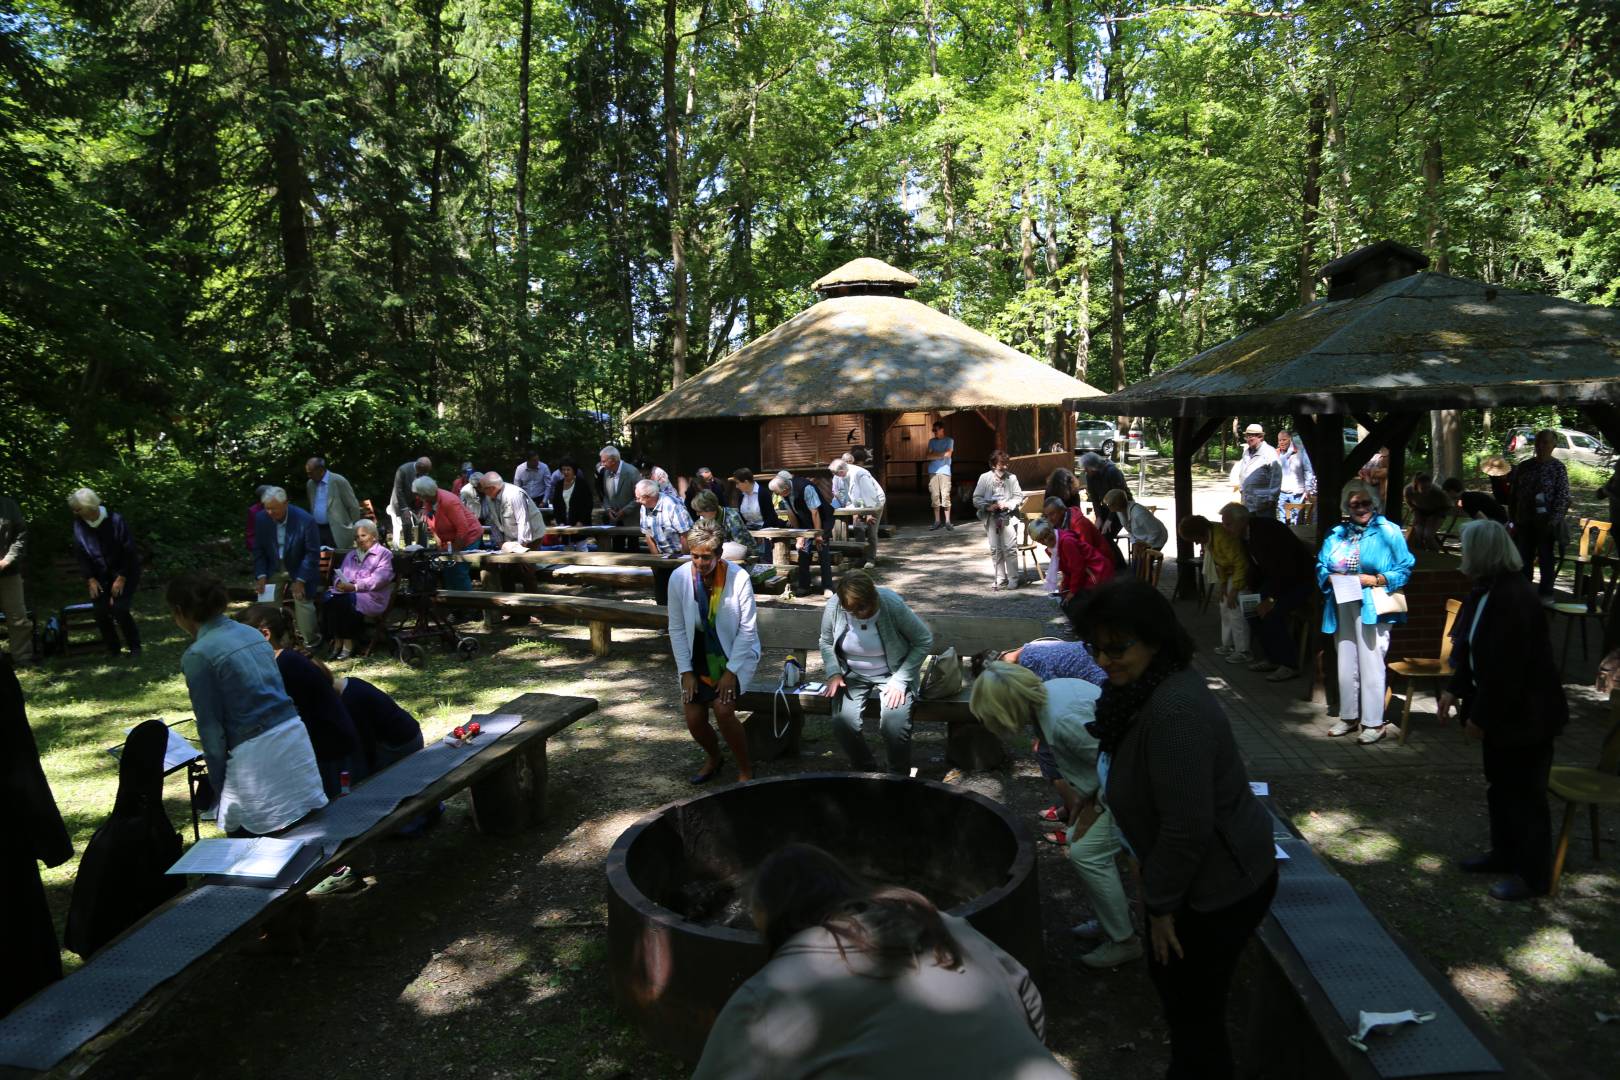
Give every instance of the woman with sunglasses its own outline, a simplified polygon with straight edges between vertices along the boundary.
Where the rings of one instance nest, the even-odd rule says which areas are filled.
[[[708,721],[711,709],[719,732],[735,756],[739,782],[753,778],[746,736],[735,712],[739,690],[750,681],[762,654],[757,630],[755,596],[747,570],[720,557],[726,538],[718,522],[699,520],[685,536],[692,560],[674,570],[669,585],[668,624],[670,641],[681,683],[684,716],[689,733],[706,753],[704,766],[689,778],[693,785],[711,781],[723,765],[719,739]]]
[[[1097,739],[1102,801],[1114,818],[1122,842],[1140,865],[1140,893],[1151,944],[1147,964],[1170,1030],[1171,1062],[1167,1077],[1218,1080],[1234,1075],[1226,1028],[1226,998],[1240,954],[1268,909],[1278,883],[1269,815],[1253,794],[1226,715],[1201,675],[1190,666],[1195,646],[1166,599],[1152,584],[1132,580],[1112,583],[1093,592],[1079,614],[1079,627],[1107,678],[1088,730]]]
[[[1385,659],[1389,646],[1391,626],[1407,621],[1405,612],[1385,604],[1384,614],[1377,609],[1387,596],[1406,586],[1415,562],[1399,527],[1383,516],[1381,499],[1372,484],[1358,478],[1343,485],[1340,507],[1346,518],[1329,533],[1318,555],[1317,581],[1325,596],[1322,631],[1334,637],[1339,683],[1339,719],[1329,728],[1328,736],[1339,737],[1359,730],[1357,742],[1367,746],[1384,737]]]

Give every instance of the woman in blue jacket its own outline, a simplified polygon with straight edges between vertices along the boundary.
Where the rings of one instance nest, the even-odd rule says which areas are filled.
[[[1325,595],[1322,631],[1334,636],[1339,682],[1339,718],[1327,734],[1340,737],[1360,729],[1356,740],[1363,745],[1377,742],[1384,735],[1385,664],[1391,625],[1407,621],[1404,611],[1379,614],[1377,608],[1383,595],[1395,593],[1407,584],[1414,562],[1399,526],[1384,517],[1377,489],[1357,478],[1343,486],[1340,505],[1346,519],[1329,533],[1318,556],[1317,580]],[[1358,579],[1360,597],[1337,601],[1334,577]]]

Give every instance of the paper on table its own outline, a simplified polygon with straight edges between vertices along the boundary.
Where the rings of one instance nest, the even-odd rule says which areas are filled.
[[[1332,584],[1335,604],[1363,600],[1362,588],[1359,575],[1345,574],[1334,574],[1329,576]]]
[[[166,773],[200,757],[202,752],[182,736],[178,734],[174,728],[169,728],[167,732],[168,738],[164,760],[164,769]],[[134,731],[133,726],[125,732]]]
[[[168,874],[222,875],[239,877],[273,879],[281,872],[303,846],[303,841],[259,837],[248,839],[208,839],[197,842],[168,870]]]
[[[1290,859],[1289,854],[1277,844],[1274,843],[1274,848],[1275,860],[1286,860]]]
[[[258,602],[265,603],[270,603],[274,602],[275,596],[275,585],[271,583],[265,586],[258,596]]]
[[[1249,785],[1253,794],[1258,797],[1264,797],[1269,795],[1269,782],[1250,782]]]

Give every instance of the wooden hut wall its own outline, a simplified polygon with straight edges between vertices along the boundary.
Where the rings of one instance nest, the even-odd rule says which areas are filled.
[[[782,469],[798,471],[827,466],[830,461],[852,447],[867,445],[867,421],[863,414],[829,414],[814,416],[772,417],[758,423],[757,448],[760,469],[772,472]]]
[[[760,420],[712,420],[641,424],[635,425],[635,446],[639,455],[663,467],[673,475],[691,475],[699,466],[708,466],[720,477],[728,476],[735,468],[746,466],[758,471],[762,465],[757,460],[760,444]]]
[[[905,412],[895,416],[885,432],[884,443],[884,457],[886,465],[886,490],[920,492],[926,489],[926,474],[927,444],[931,436],[931,425],[936,414],[929,412]]]

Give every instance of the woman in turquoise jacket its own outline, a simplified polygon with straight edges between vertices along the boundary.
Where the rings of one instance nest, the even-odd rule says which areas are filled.
[[[1341,509],[1346,519],[1329,533],[1318,556],[1317,580],[1325,595],[1322,631],[1334,636],[1339,682],[1339,718],[1327,734],[1341,737],[1359,729],[1358,743],[1375,744],[1384,734],[1385,657],[1389,646],[1390,625],[1406,622],[1405,612],[1380,614],[1376,610],[1375,589],[1394,594],[1407,584],[1414,562],[1399,526],[1384,517],[1377,489],[1358,479],[1345,484],[1341,494]],[[1334,577],[1358,577],[1360,598],[1336,600]]]

